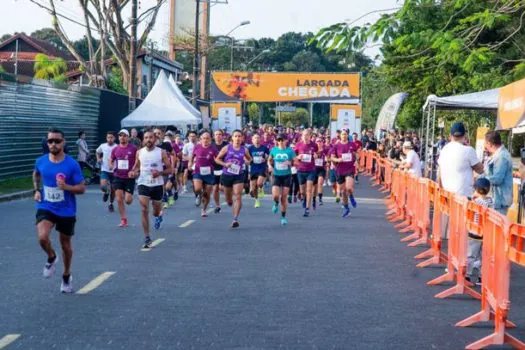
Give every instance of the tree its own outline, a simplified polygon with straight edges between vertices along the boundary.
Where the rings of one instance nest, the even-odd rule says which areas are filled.
[[[309,122],[309,111],[304,108],[298,108],[293,112],[281,112],[280,120],[282,125],[293,127],[300,125],[307,125]]]
[[[12,37],[14,35],[9,34],[5,34],[1,36],[0,39],[0,43]]]
[[[43,28],[35,31],[30,34],[30,36],[53,44],[59,49],[67,51],[67,49],[63,44],[59,36],[58,36],[53,28]]]
[[[259,106],[255,103],[252,103],[248,105],[248,112],[249,120],[254,123],[257,122],[258,122],[260,114]]]
[[[40,79],[48,80],[52,80],[56,82],[62,82],[66,79],[63,74],[68,68],[67,64],[62,58],[50,59],[47,55],[41,54],[37,54],[35,57],[34,70],[35,74],[34,77]]]
[[[117,92],[117,93],[126,94],[127,92],[126,88],[124,86],[122,76],[122,71],[117,67],[112,67],[111,72],[108,76],[107,83],[107,88],[110,90]]]

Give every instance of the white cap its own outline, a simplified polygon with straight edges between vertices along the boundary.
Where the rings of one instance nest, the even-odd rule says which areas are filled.
[[[123,134],[127,135],[129,137],[130,135],[127,129],[121,129],[118,134],[118,135]]]

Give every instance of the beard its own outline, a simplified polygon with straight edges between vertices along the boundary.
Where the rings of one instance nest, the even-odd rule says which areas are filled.
[[[153,142],[148,142],[150,141],[146,142],[146,146],[149,148],[152,148],[153,146]]]
[[[56,155],[60,154],[62,150],[58,148],[51,148],[50,151],[50,153],[56,156]]]

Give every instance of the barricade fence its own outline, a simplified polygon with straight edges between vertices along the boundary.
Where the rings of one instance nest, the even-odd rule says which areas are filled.
[[[435,298],[445,298],[457,294],[465,294],[481,300],[481,312],[455,324],[459,327],[468,327],[478,322],[494,320],[494,332],[486,337],[466,346],[466,349],[481,349],[491,345],[499,345],[508,344],[519,349],[525,349],[525,343],[507,333],[506,328],[516,326],[506,318],[510,308],[509,298],[511,263],[525,267],[525,226],[510,222],[506,217],[492,209],[486,208],[464,197],[449,192],[440,187],[438,183],[426,178],[420,178],[401,169],[396,168],[396,162],[380,157],[376,152],[361,150],[359,154],[361,171],[372,177],[371,181],[373,185],[382,186],[380,190],[388,194],[384,201],[387,206],[386,216],[402,234],[409,233],[400,241],[409,242],[408,247],[426,245],[430,248],[414,257],[422,261],[416,265],[421,268],[444,263],[447,267],[445,274],[428,282],[427,285],[436,285],[445,282],[453,282],[454,286],[438,294]],[[473,284],[467,278],[469,234],[478,236],[482,238],[481,283],[481,294],[473,289]],[[442,237],[448,237],[447,250],[443,250]]]

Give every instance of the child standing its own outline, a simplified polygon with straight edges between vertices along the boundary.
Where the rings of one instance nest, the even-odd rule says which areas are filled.
[[[483,237],[473,233],[469,232],[468,237],[468,250],[467,271],[466,278],[470,283],[473,270],[478,269],[478,280],[477,284],[481,285],[481,265],[482,243]],[[485,178],[478,178],[474,184],[475,192],[473,200],[476,203],[485,207],[492,208],[495,206],[492,198],[488,194],[490,191],[490,182]],[[475,223],[479,223],[479,215],[475,213],[474,219]]]

